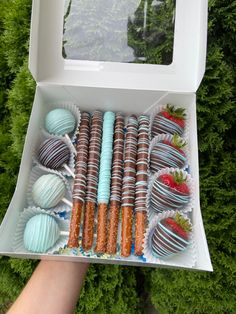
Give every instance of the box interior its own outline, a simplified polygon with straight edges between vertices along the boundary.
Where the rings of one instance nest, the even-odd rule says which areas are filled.
[[[189,121],[191,126],[189,142],[190,158],[190,172],[194,180],[195,188],[195,207],[192,212],[193,231],[196,242],[196,264],[192,269],[213,271],[209,255],[201,214],[199,200],[199,182],[196,114],[196,97],[195,93],[204,75],[206,54],[207,18],[207,0],[176,0],[173,52],[173,61],[170,65],[142,64],[102,61],[76,60],[65,60],[62,55],[64,8],[66,0],[33,0],[30,42],[30,53],[29,68],[37,83],[35,98],[25,143],[16,189],[8,210],[0,227],[0,254],[28,258],[54,259],[84,261],[87,257],[23,253],[16,253],[12,251],[12,242],[20,212],[27,206],[26,193],[30,173],[32,166],[32,156],[46,113],[52,109],[59,102],[72,102],[78,105],[80,109],[91,112],[95,109],[118,111],[128,114],[132,113],[139,114],[143,113],[151,114],[157,105],[169,103],[179,106],[186,107],[189,113]],[[134,257],[119,259],[90,258],[90,262],[162,267],[173,267],[172,263],[158,264],[146,263]],[[177,267],[188,268],[184,263],[184,253],[177,262]]]
[[[189,121],[191,126],[189,143],[190,157],[190,172],[194,180],[194,184],[196,188],[195,201],[195,207],[192,213],[192,218],[194,227],[193,231],[196,242],[196,264],[193,268],[205,270],[212,270],[206,239],[201,216],[199,200],[199,184],[198,161],[197,139],[195,93],[172,93],[156,91],[148,91],[86,87],[80,87],[61,85],[39,84],[36,90],[36,94],[29,125],[17,184],[15,192],[8,210],[0,228],[0,248],[1,254],[11,254],[16,255],[12,250],[12,242],[17,222],[21,211],[27,206],[26,201],[26,193],[30,171],[32,166],[32,154],[39,135],[40,129],[42,128],[45,115],[53,106],[56,102],[70,101],[79,105],[80,110],[92,111],[98,109],[105,111],[107,110],[120,111],[126,114],[133,113],[140,114],[145,112],[150,115],[154,108],[158,105],[169,103],[187,108],[189,113]],[[121,260],[109,260],[110,263],[130,264],[134,265],[138,264],[143,265],[147,264],[132,257]],[[179,261],[178,267],[184,267],[184,253]],[[36,254],[29,253],[21,255],[25,257],[40,257]],[[70,256],[71,259],[81,260],[82,257]],[[92,260],[99,262],[104,259],[97,258]],[[48,256],[47,253],[39,256],[42,257]],[[167,262],[164,266],[169,266]]]

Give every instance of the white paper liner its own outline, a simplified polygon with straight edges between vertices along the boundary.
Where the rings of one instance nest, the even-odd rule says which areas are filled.
[[[70,181],[56,171],[51,169],[49,169],[46,171],[42,169],[37,166],[36,166],[34,167],[33,167],[30,174],[27,192],[27,201],[29,206],[40,206],[34,203],[32,196],[32,189],[34,184],[42,175],[53,174],[58,175],[63,181],[65,183],[66,189],[65,197],[64,198],[71,202],[72,202],[72,193]],[[44,209],[48,212],[55,212],[57,213],[66,211],[67,212],[71,211],[71,207],[67,204],[63,203],[65,202],[60,201],[56,206],[46,209]]]
[[[35,147],[33,151],[32,157],[35,164],[41,169],[48,172],[49,170],[51,171],[52,169],[56,175],[56,173],[71,177],[71,175],[63,166],[60,170],[56,170],[49,168],[48,168],[42,165],[38,159],[38,151],[40,146],[45,140],[49,139],[53,139],[53,138],[62,140],[68,147],[70,151],[70,156],[69,163],[67,164],[70,169],[73,172],[71,173],[75,173],[75,162],[73,144],[67,138],[63,137],[56,136],[52,135],[46,135],[46,133],[42,132],[41,133],[36,142]]]
[[[178,209],[178,211],[183,212],[185,213],[190,212],[194,209],[195,205],[194,188],[194,182],[190,174],[187,172],[178,168],[163,168],[157,172],[150,178],[148,188],[147,198],[147,202],[148,214],[151,221],[155,215],[159,214],[152,208],[151,201],[151,197],[152,189],[154,182],[159,176],[164,174],[168,174],[171,172],[175,172],[177,171],[178,173],[182,172],[184,178],[187,178],[186,182],[189,188],[190,192],[190,200],[188,204],[182,209]]]
[[[153,138],[150,143],[149,150],[148,160],[149,166],[149,175],[152,177],[154,174],[155,173],[151,171],[150,166],[150,156],[153,149],[156,144],[161,141],[166,140],[171,142],[173,138],[173,135],[169,134],[160,134],[154,137]],[[184,152],[186,156],[186,162],[183,168],[180,168],[184,170],[188,168],[189,163],[190,159],[189,144],[187,139],[181,136],[179,137],[184,140],[186,142],[186,146],[182,148],[181,148]]]
[[[150,121],[151,133],[152,135],[152,132],[153,122],[156,115],[157,114],[166,108],[167,102],[166,105],[158,105],[157,103],[157,106],[153,108],[153,110],[150,116]],[[184,138],[189,138],[189,132],[190,128],[189,123],[189,116],[188,107],[187,109],[184,105],[183,108],[185,108],[185,112],[186,116],[185,121],[185,125],[183,134],[180,136]],[[181,108],[181,106],[177,106],[173,104],[170,105],[174,105],[175,108]]]
[[[187,268],[194,267],[196,260],[196,251],[195,242],[193,236],[193,229],[189,236],[189,241],[190,243],[186,250],[172,256],[168,257],[158,258],[152,254],[151,244],[151,240],[154,230],[157,225],[158,221],[168,217],[173,217],[178,212],[191,223],[188,217],[184,214],[177,211],[166,211],[159,214],[154,217],[149,222],[149,227],[145,235],[144,246],[143,244],[144,249],[143,252],[147,262],[152,263],[163,265],[174,266],[189,267]],[[192,225],[192,230],[194,227]]]
[[[51,212],[50,213],[47,211],[38,207],[29,207],[24,209],[22,213],[20,215],[16,229],[15,235],[14,235],[12,247],[14,252],[27,253],[32,253],[34,252],[29,251],[24,247],[24,243],[23,239],[24,237],[24,232],[26,224],[29,220],[29,219],[38,214],[46,214],[52,216],[57,221],[60,231],[64,231],[68,232],[69,230],[69,221],[61,218],[57,215]],[[58,249],[65,246],[67,242],[68,238],[68,236],[60,235],[59,239],[58,240],[53,247],[50,248],[47,252],[42,254],[49,254],[52,252],[60,250]]]
[[[49,113],[51,110],[59,108],[68,110],[74,115],[76,122],[76,123],[74,131],[69,134],[68,135],[73,143],[75,140],[76,134],[78,131],[80,125],[81,119],[81,114],[78,105],[70,102],[59,102],[55,103],[50,103],[49,107],[48,105],[48,110],[46,114],[45,117],[46,118],[47,113]],[[45,125],[45,120],[44,118],[43,125],[43,131],[47,136],[54,135],[50,133],[46,130]],[[65,136],[61,136],[57,135],[59,138],[63,138]]]

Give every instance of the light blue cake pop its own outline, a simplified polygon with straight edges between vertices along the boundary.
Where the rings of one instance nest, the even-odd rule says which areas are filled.
[[[32,196],[34,203],[42,208],[47,209],[56,206],[65,196],[66,191],[66,187],[64,182],[58,175],[52,174],[48,174],[46,175],[42,175],[34,184],[32,190]]]
[[[45,127],[47,131],[51,134],[59,135],[63,136],[70,133],[74,131],[76,123],[76,121],[74,115],[68,110],[59,108],[51,111],[47,114],[45,121]]]
[[[27,250],[37,253],[43,253],[52,247],[56,243],[60,236],[60,231],[58,225],[56,221],[52,216],[45,214],[39,214],[34,216],[27,222],[24,233],[24,245]]]

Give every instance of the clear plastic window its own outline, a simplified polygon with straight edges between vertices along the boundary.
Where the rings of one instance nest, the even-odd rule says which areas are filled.
[[[66,0],[65,5],[63,43],[63,49],[62,54],[65,59],[76,60],[103,61],[118,62],[139,63],[160,64],[167,65],[172,62],[173,52],[174,31],[175,17],[175,0],[98,0],[94,1],[82,0]]]

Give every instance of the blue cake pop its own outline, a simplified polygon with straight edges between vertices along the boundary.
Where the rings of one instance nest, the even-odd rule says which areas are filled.
[[[27,250],[37,253],[43,253],[52,247],[56,243],[60,236],[60,230],[58,225],[56,221],[52,216],[45,214],[39,214],[34,216],[27,222],[24,233],[24,245]]]
[[[46,175],[42,175],[34,184],[32,190],[32,196],[34,203],[42,208],[47,209],[56,206],[65,196],[66,191],[66,187],[64,182],[58,175],[52,174],[48,174]]]
[[[70,133],[74,131],[76,123],[76,121],[74,115],[68,110],[59,108],[51,111],[47,114],[45,121],[45,127],[47,131],[51,134],[63,136]]]

